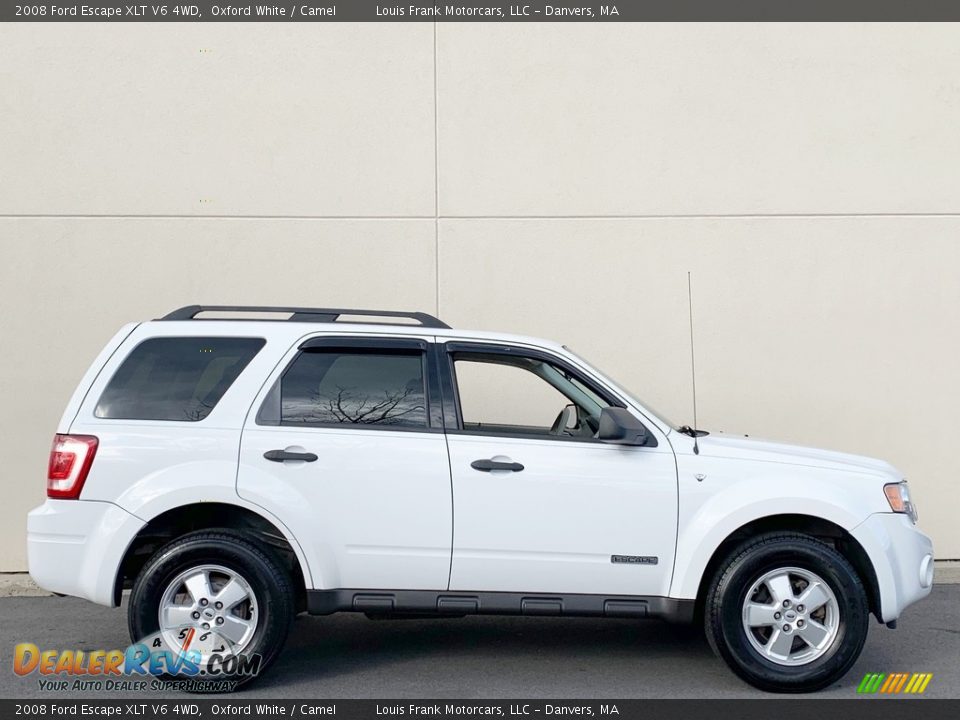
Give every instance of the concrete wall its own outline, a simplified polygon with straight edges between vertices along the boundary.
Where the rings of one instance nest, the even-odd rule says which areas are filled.
[[[883,456],[906,472],[940,557],[960,558],[960,484],[953,476],[960,375],[955,368],[960,341],[960,50],[954,27],[933,25],[254,25],[63,25],[0,26],[0,298],[0,394],[4,399],[0,570],[24,570],[24,515],[43,498],[45,462],[57,418],[88,363],[119,325],[193,302],[382,306],[433,310],[453,325],[553,336],[572,345],[671,417],[690,420],[686,271],[694,271],[701,426]]]

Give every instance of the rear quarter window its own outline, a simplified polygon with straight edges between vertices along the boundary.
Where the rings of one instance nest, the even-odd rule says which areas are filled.
[[[133,349],[113,376],[99,399],[94,413],[97,418],[198,422],[207,417],[250,361],[266,343],[263,338],[209,337],[165,337],[145,340]]]

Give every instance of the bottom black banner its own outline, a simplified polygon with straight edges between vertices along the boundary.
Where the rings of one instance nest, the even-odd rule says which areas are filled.
[[[313,718],[331,717],[343,720],[365,720],[377,718],[512,718],[516,720],[547,718],[589,718],[679,720],[694,718],[735,718],[739,720],[766,720],[772,717],[781,720],[842,717],[846,720],[892,720],[902,718],[960,718],[960,700],[910,699],[880,699],[822,700],[785,697],[755,700],[472,700],[274,700],[245,699],[231,696],[220,699],[196,699],[186,696],[177,700],[0,700],[0,717],[75,718],[176,718],[250,717]]]

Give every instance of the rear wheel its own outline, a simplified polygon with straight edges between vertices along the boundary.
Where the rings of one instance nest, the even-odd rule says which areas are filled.
[[[859,656],[866,638],[869,614],[864,586],[850,563],[832,547],[809,536],[791,533],[771,533],[749,540],[734,550],[715,575],[706,599],[705,616],[706,633],[711,645],[737,675],[756,687],[773,692],[806,692],[818,690],[840,679],[850,668]]]
[[[284,644],[294,616],[294,595],[288,574],[272,552],[231,529],[190,533],[161,548],[145,565],[136,580],[129,600],[128,621],[131,638],[136,643],[150,637],[152,647],[163,647],[175,652],[192,651],[204,670],[213,656],[217,658],[216,673],[189,679],[226,681],[223,689],[231,689],[253,680],[255,676],[238,671],[238,660],[260,656],[253,664],[259,675],[276,658]],[[204,692],[217,691],[206,684]]]

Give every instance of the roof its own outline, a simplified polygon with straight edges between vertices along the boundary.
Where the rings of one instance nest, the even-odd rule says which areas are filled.
[[[414,312],[337,308],[313,308],[282,306],[252,306],[190,305],[173,311],[155,321],[181,328],[189,324],[192,328],[191,334],[198,330],[216,325],[216,332],[230,331],[236,332],[238,323],[260,327],[260,333],[265,325],[272,327],[271,335],[299,335],[311,332],[335,332],[353,335],[372,334],[384,334],[440,337],[454,339],[487,340],[561,350],[562,345],[554,341],[526,336],[495,332],[466,330],[452,328],[435,316],[418,311]]]

